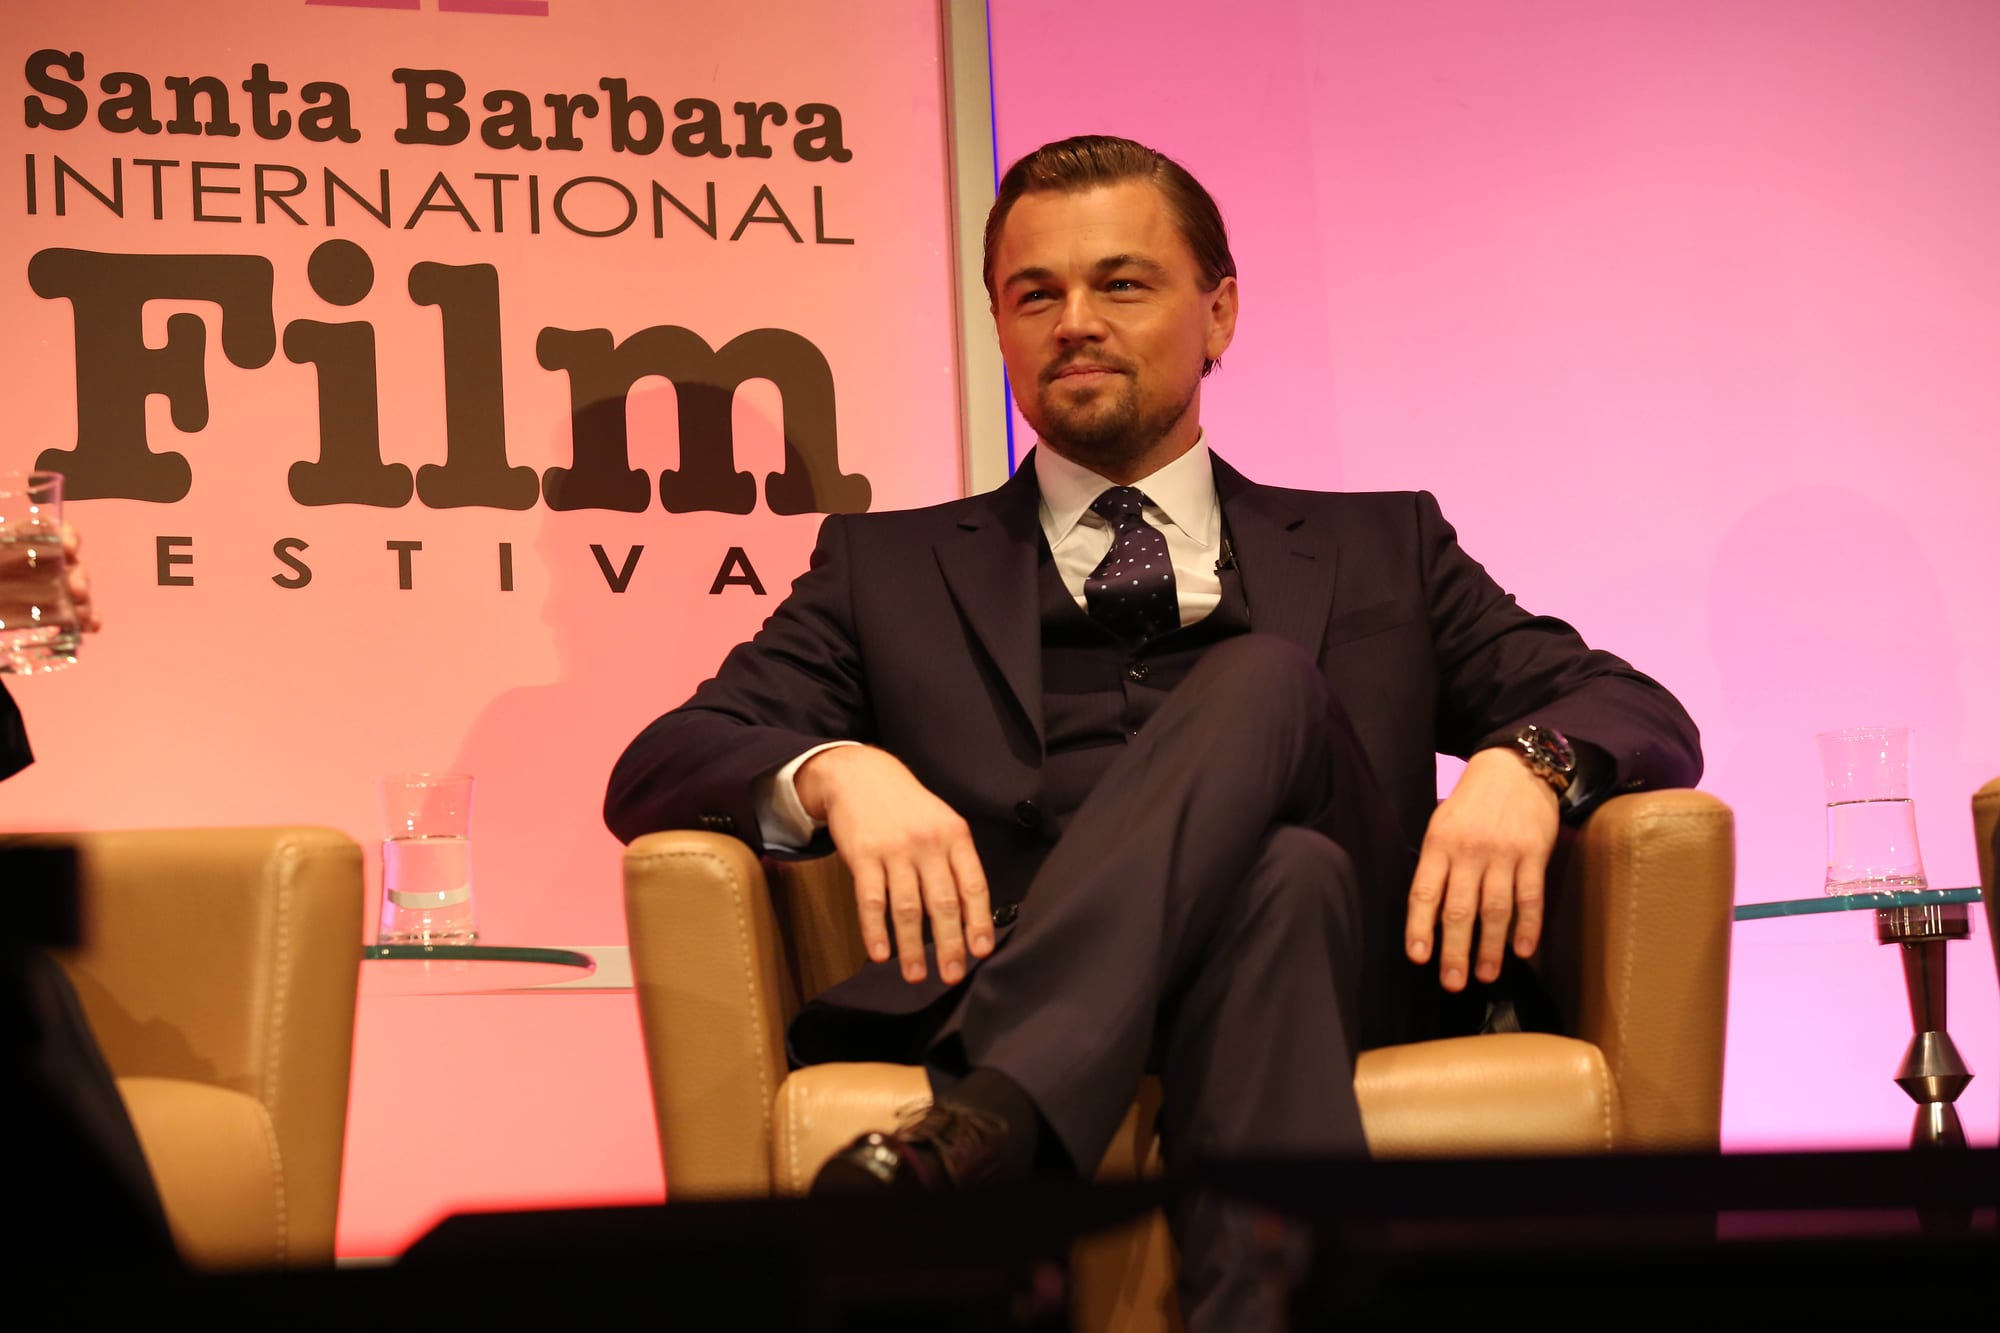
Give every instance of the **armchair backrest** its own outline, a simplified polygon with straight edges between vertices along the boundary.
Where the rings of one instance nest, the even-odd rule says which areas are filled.
[[[859,927],[852,879],[842,859],[837,854],[813,859],[794,861],[773,860],[765,862],[781,936],[786,942],[792,979],[799,997],[812,997],[855,974],[868,962]],[[787,1009],[787,1022],[795,1010]]]

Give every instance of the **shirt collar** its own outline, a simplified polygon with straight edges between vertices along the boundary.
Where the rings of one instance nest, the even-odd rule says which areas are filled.
[[[1204,432],[1191,449],[1137,483],[1153,507],[1205,550],[1217,544],[1219,519],[1211,453]],[[1061,544],[1101,493],[1114,483],[1043,446],[1034,451],[1042,524],[1051,547]]]

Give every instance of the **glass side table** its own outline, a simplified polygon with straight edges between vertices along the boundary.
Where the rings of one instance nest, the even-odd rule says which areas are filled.
[[[363,947],[362,990],[369,995],[436,995],[632,989],[627,946],[579,946],[575,947],[372,945]]]
[[[1946,944],[1970,936],[1969,904],[1980,900],[1979,888],[1956,889],[1818,897],[1737,905],[1732,913],[1736,921],[1866,910],[1875,911],[1878,944],[1900,944],[1913,1036],[1893,1079],[1917,1104],[1912,1147],[1966,1147],[1966,1137],[1953,1103],[1973,1078],[1947,1032]]]

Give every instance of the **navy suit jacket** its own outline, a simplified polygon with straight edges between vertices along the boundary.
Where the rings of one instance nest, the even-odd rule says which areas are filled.
[[[21,716],[4,683],[0,683],[0,780],[8,777],[26,767],[33,759]]]
[[[757,778],[826,739],[855,739],[888,749],[969,822],[992,879],[1016,871],[1019,804],[1038,800],[1043,753],[1037,563],[1042,541],[1033,468],[1025,463],[1008,483],[990,493],[916,510],[829,516],[806,571],[754,639],[734,649],[688,702],[649,724],[616,763],[606,800],[607,825],[624,841],[666,828],[721,828],[761,848],[751,786]],[[1666,689],[1610,653],[1590,649],[1565,622],[1527,613],[1464,552],[1429,492],[1323,493],[1256,485],[1216,458],[1216,485],[1255,631],[1284,637],[1317,662],[1351,718],[1378,779],[1412,845],[1419,841],[1435,803],[1435,753],[1467,756],[1532,720],[1596,745],[1610,761],[1602,792],[1694,784],[1702,770],[1696,728]]]
[[[849,738],[886,748],[967,820],[997,901],[1019,898],[1047,851],[1048,840],[1024,835],[1022,813],[1041,804],[1044,754],[1037,560],[1043,547],[1034,469],[1025,463],[1008,483],[990,493],[915,510],[827,517],[807,571],[753,639],[733,650],[688,702],[649,724],[615,765],[606,799],[606,823],[624,841],[664,828],[703,828],[732,833],[761,848],[753,783],[816,743]],[[1695,783],[1702,769],[1696,727],[1667,690],[1614,655],[1589,648],[1568,624],[1526,612],[1462,550],[1430,493],[1321,493],[1256,485],[1216,458],[1217,491],[1255,632],[1281,636],[1317,662],[1348,714],[1391,813],[1407,849],[1415,849],[1436,803],[1435,754],[1470,755],[1533,720],[1596,746],[1603,756],[1597,794]],[[1398,957],[1411,850],[1400,881],[1367,886],[1375,947]],[[1421,1034],[1400,1019],[1384,1037]]]

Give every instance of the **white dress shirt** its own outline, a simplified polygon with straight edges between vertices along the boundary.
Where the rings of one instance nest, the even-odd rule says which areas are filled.
[[[1143,517],[1164,535],[1174,570],[1181,626],[1192,624],[1213,612],[1221,597],[1222,524],[1211,456],[1204,434],[1189,451],[1134,484],[1146,495]],[[1110,551],[1115,535],[1111,524],[1089,507],[1103,491],[1116,484],[1042,446],[1032,455],[1040,497],[1039,521],[1061,579],[1079,607],[1087,611],[1085,582]],[[794,785],[798,769],[822,750],[857,742],[835,741],[810,748],[758,782],[753,793],[763,843],[776,850],[799,850],[808,845],[821,825],[805,812]]]
[[[1134,484],[1148,499],[1143,511],[1146,521],[1163,533],[1174,570],[1181,626],[1206,618],[1220,601],[1221,581],[1216,567],[1220,559],[1221,519],[1210,452],[1203,436],[1186,453]],[[1062,580],[1079,607],[1087,611],[1085,582],[1109,552],[1116,535],[1110,523],[1091,509],[1092,503],[1113,483],[1044,447],[1033,456],[1040,493],[1040,522]]]

